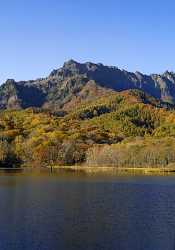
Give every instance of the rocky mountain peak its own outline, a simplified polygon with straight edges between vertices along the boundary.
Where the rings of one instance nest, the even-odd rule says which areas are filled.
[[[17,82],[12,79],[8,79],[0,88],[0,108],[8,108],[8,100],[15,96],[15,100],[19,100],[18,104],[23,108],[32,106],[37,107],[62,108],[66,105],[75,103],[88,98],[95,99],[98,92],[98,95],[104,94],[104,92],[108,93],[108,91],[120,91],[132,89],[139,89],[162,101],[175,103],[175,73],[167,71],[161,75],[157,74],[147,75],[137,71],[136,73],[129,72],[125,70],[121,70],[114,66],[108,66],[98,63],[98,64],[90,62],[80,63],[72,59],[65,62],[61,68],[53,70],[48,77],[29,81],[23,81]],[[89,83],[93,81],[93,85]]]
[[[5,84],[9,85],[10,84],[15,84],[15,80],[13,79],[7,79],[5,83]]]
[[[76,65],[76,66],[80,64],[81,63],[79,63],[76,61],[72,59],[69,60],[65,62],[64,61],[63,67],[71,67],[72,65]]]

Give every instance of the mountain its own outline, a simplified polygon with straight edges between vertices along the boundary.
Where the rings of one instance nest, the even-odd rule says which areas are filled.
[[[146,75],[139,72],[133,73],[123,70],[121,70],[116,67],[110,66],[106,66],[102,64],[97,64],[89,62],[85,63],[79,63],[73,60],[70,60],[64,63],[63,67],[52,71],[48,77],[35,80],[17,82],[12,79],[8,79],[5,83],[0,86],[0,109],[16,109],[32,107],[36,107],[55,110],[63,109],[66,110],[72,109],[74,105],[83,103],[85,101],[91,101],[96,99],[99,97],[111,94],[120,91],[131,89],[139,89],[147,93],[160,101],[175,104],[175,73],[167,71],[161,75],[159,74]]]

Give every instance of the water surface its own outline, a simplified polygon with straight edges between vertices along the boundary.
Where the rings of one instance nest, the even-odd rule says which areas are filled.
[[[43,176],[45,177],[9,176],[0,176],[0,249],[5,250],[75,250],[175,250],[175,177],[171,176],[160,177],[148,177],[144,176],[140,177],[105,177],[67,176]]]

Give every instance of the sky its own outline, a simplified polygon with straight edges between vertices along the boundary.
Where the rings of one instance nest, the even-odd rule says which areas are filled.
[[[34,79],[47,76],[52,70],[60,67],[66,60],[73,59],[80,62],[91,61],[97,63],[102,63],[106,65],[113,65],[131,71],[140,71],[144,73],[161,73],[166,70],[175,71],[175,29],[174,31],[175,17],[174,13],[175,7],[175,3],[171,0],[148,0],[146,1],[136,0],[52,0],[2,0],[0,3],[0,83],[10,78],[17,80],[25,80]]]

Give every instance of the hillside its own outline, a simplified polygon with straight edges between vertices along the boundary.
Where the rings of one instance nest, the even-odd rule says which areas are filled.
[[[34,167],[47,166],[51,164],[58,165],[64,165],[81,164],[85,163],[95,165],[105,163],[118,165],[116,162],[120,162],[122,166],[135,164],[139,160],[133,157],[140,154],[140,161],[149,163],[155,166],[164,166],[175,162],[174,150],[170,150],[175,147],[175,111],[162,108],[160,101],[138,90],[130,90],[117,93],[112,93],[94,100],[89,100],[77,106],[72,110],[66,112],[62,117],[56,112],[34,108],[30,108],[23,110],[11,110],[1,111],[0,116],[0,166],[30,166]],[[147,156],[147,160],[143,161],[143,156]],[[157,154],[157,147],[162,154]],[[120,156],[120,159],[116,158]]]
[[[85,63],[79,63],[73,60],[70,60],[63,65],[60,69],[53,70],[48,77],[35,80],[17,82],[12,79],[7,80],[4,84],[0,86],[0,109],[16,109],[34,107],[38,107],[47,109],[58,110],[62,109],[69,110],[75,105],[80,104],[85,101],[91,101],[97,98],[105,95],[109,95],[116,91],[121,91],[131,89],[139,89],[164,102],[175,103],[175,73],[166,71],[163,75],[158,74],[146,75],[139,72],[133,73],[118,69],[117,67],[104,66],[103,64]]]

